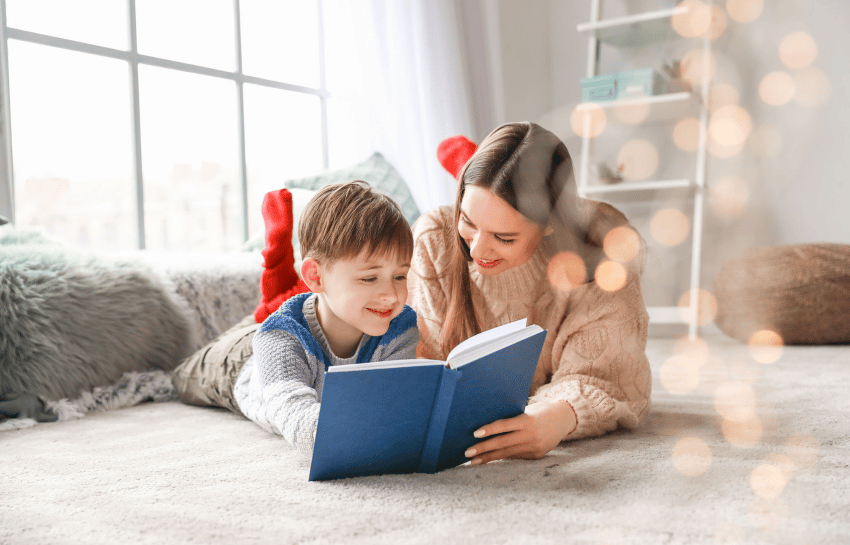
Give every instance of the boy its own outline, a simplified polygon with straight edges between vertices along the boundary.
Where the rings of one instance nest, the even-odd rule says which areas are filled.
[[[253,338],[254,352],[237,376],[233,391],[239,411],[268,431],[279,434],[305,455],[311,454],[317,425],[325,370],[331,365],[345,365],[365,362],[414,358],[419,337],[415,313],[407,304],[407,277],[413,250],[413,240],[411,230],[399,208],[391,199],[374,191],[364,181],[324,186],[306,206],[300,219],[299,236],[303,259],[301,270],[302,279],[313,292],[295,295],[264,321]]]

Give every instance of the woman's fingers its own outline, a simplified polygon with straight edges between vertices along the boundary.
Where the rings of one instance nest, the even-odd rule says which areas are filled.
[[[515,417],[495,421],[476,430],[473,435],[477,438],[483,438],[518,430],[522,429],[528,425],[528,415],[521,414]]]

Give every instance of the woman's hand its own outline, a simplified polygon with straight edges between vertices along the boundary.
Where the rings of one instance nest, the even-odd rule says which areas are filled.
[[[492,438],[478,443],[466,451],[466,456],[471,459],[472,465],[482,464],[499,459],[540,459],[558,445],[576,426],[575,412],[568,402],[557,400],[547,400],[529,404],[526,408],[524,414],[508,419],[498,420],[477,430],[474,435],[479,438],[488,437]]]

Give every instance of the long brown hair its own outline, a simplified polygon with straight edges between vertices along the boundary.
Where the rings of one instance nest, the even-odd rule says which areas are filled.
[[[453,216],[454,223],[445,225],[447,238],[450,242],[451,264],[445,272],[451,289],[446,317],[441,333],[440,344],[445,355],[461,341],[481,331],[472,301],[469,264],[472,260],[468,246],[458,232],[461,203],[468,185],[485,188],[504,200],[525,217],[543,227],[549,226],[554,231],[541,242],[546,253],[550,256],[562,251],[576,252],[586,260],[588,256],[583,244],[587,234],[587,226],[579,219],[575,181],[571,157],[565,145],[556,135],[534,123],[522,122],[502,125],[490,133],[461,171]]]

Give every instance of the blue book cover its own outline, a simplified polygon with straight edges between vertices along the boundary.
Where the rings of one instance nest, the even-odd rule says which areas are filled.
[[[446,361],[426,360],[404,360],[331,367],[325,376],[319,419],[309,477],[311,481],[393,473],[432,473],[468,462],[463,453],[478,440],[471,435],[478,428],[499,419],[523,413],[546,332],[537,325],[525,327],[522,320],[475,335],[454,349]]]

